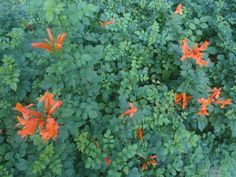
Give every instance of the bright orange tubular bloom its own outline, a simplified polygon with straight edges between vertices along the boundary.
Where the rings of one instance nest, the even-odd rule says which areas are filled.
[[[49,37],[49,41],[43,42],[31,43],[32,47],[37,48],[41,48],[47,50],[49,52],[57,51],[57,52],[61,50],[63,42],[67,34],[68,33],[64,33],[57,36],[57,41],[55,44],[54,38],[53,36],[50,28],[47,28],[48,35]]]
[[[143,132],[141,128],[138,128],[137,130],[137,134],[140,141],[141,140],[143,139]]]
[[[208,62],[204,60],[203,60],[202,56],[203,57],[202,51],[206,50],[207,47],[209,43],[208,41],[205,41],[199,48],[197,43],[195,44],[193,49],[191,51],[191,49],[187,44],[187,39],[183,39],[182,42],[182,44],[181,49],[183,54],[180,60],[182,61],[186,59],[187,58],[191,58],[196,60],[196,64],[200,66],[200,67],[204,65],[208,65]]]
[[[182,15],[182,4],[179,4],[176,9],[174,13],[175,15],[178,14]]]
[[[222,88],[215,88],[217,87],[213,88],[213,89],[209,91],[212,93],[210,96],[211,99],[218,99],[221,93]]]
[[[15,111],[16,110],[21,113],[22,113],[22,114],[25,119],[29,119],[29,117],[41,117],[42,115],[43,114],[39,114],[41,113],[28,109],[34,105],[32,104],[31,104],[25,107],[23,106],[19,103],[17,103],[15,107]]]
[[[146,161],[146,162],[143,163],[141,167],[142,171],[143,171],[148,169],[148,165],[152,165],[153,167],[157,166],[157,163],[155,159],[156,159],[156,156],[149,156]]]
[[[104,28],[109,25],[113,24],[115,21],[114,17],[112,20],[105,21],[103,22],[99,22],[101,27]]]
[[[186,95],[186,93],[178,93],[180,94],[176,94],[175,98],[175,102],[178,104],[180,104],[181,100],[182,102],[182,109],[185,109],[188,101],[193,97]]]
[[[111,161],[108,157],[105,157],[104,160],[106,165],[110,165]]]
[[[50,117],[46,119],[46,121],[45,125],[40,127],[40,135],[42,136],[43,140],[48,140],[52,138],[56,138],[58,133],[59,126],[57,122],[52,118],[51,119]]]
[[[23,119],[19,116],[17,116],[17,121],[18,119],[19,123],[18,125],[23,125],[23,129],[18,131],[18,134],[22,136],[22,138],[24,138],[28,136],[29,135],[33,135],[35,133],[37,126],[41,123],[40,121],[42,120],[34,118],[33,118],[26,120],[28,119]]]
[[[209,115],[207,111],[208,111],[207,105],[208,106],[210,104],[214,103],[215,104],[221,104],[221,108],[224,108],[226,104],[227,105],[233,104],[232,103],[231,99],[223,100],[218,100],[220,96],[222,88],[215,88],[217,87],[214,88],[210,90],[211,94],[207,99],[202,98],[198,100],[202,105],[201,104],[201,109],[197,114],[201,116]]]
[[[16,125],[19,126],[23,126],[23,128],[22,129],[18,131],[18,134],[22,136],[24,138],[28,136],[29,135],[33,135],[38,127],[39,128],[39,132],[43,140],[46,141],[52,138],[56,138],[58,133],[59,125],[51,116],[62,103],[62,100],[56,101],[53,98],[54,95],[50,93],[46,92],[42,98],[40,98],[39,102],[45,101],[45,114],[42,114],[32,110],[27,109],[33,106],[32,104],[26,107],[23,106],[19,103],[16,104],[16,108],[15,109],[21,113],[22,113],[23,117],[17,116],[17,120],[20,122]]]
[[[54,105],[56,103],[53,97],[54,97],[54,95],[50,93],[46,92],[44,95],[44,96],[41,97],[39,101],[39,103],[45,101],[45,108],[46,112],[49,112],[49,109],[50,105]]]
[[[221,104],[221,108],[224,108],[226,104],[227,105],[233,104],[232,103],[231,99],[226,99],[228,100],[217,100],[213,103],[217,104]]]
[[[129,104],[130,108],[131,109],[129,109],[120,115],[122,116],[129,115],[131,118],[135,116],[133,115],[137,112],[138,108],[134,107],[133,103],[130,102]]]
[[[207,99],[202,98],[198,99],[198,102],[202,104],[201,107],[201,109],[198,113],[198,115],[205,116],[205,115],[209,115],[207,111],[208,110],[207,106],[212,103],[212,101],[209,97],[208,99]]]

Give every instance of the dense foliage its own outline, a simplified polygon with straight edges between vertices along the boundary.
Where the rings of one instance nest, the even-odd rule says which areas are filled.
[[[0,163],[0,177],[46,177],[53,176],[71,177],[126,176],[130,177],[163,176],[236,177],[236,171],[236,19],[236,4],[234,0],[202,0],[194,1],[188,0],[178,1],[156,0],[14,0],[0,0]],[[33,135],[22,138],[18,133],[22,127],[18,125],[16,117],[20,115],[14,108],[18,102],[25,106],[34,103],[34,110],[42,110],[43,106],[39,101],[46,91],[54,94],[57,101],[62,99],[62,105],[53,115],[59,126],[57,138],[44,141],[37,129]],[[204,59],[209,64],[199,67],[194,60],[185,59],[181,61],[182,52],[181,48],[183,39],[187,39],[189,47],[193,48],[195,43],[203,44],[204,40],[210,42],[203,54]],[[232,103],[223,107],[213,103],[208,105],[208,115],[202,116],[197,114],[202,107],[198,99],[211,97],[210,90],[214,88],[221,88],[220,99],[231,99]],[[62,48],[55,46],[54,51],[34,48],[30,44],[42,41],[47,37],[47,28],[51,29],[54,36],[66,33]],[[176,93],[185,93],[191,96],[184,110],[175,101]],[[173,14],[179,3],[182,3],[182,14]],[[132,113],[124,111],[137,109]],[[134,108],[128,106],[132,101]]]

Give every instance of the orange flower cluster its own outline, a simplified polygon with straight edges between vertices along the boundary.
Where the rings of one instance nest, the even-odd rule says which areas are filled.
[[[176,94],[175,98],[175,102],[178,104],[180,104],[181,100],[182,102],[182,109],[185,109],[188,101],[193,97],[186,95],[186,93],[178,93],[180,94]]]
[[[39,100],[39,102],[43,102],[44,100],[45,106],[45,111],[43,114],[36,111],[29,109],[34,105],[32,104],[24,107],[19,103],[16,104],[15,109],[22,114],[23,118],[19,116],[17,116],[17,120],[20,122],[16,126],[21,126],[22,124],[23,128],[22,129],[18,131],[18,134],[22,136],[24,138],[35,133],[37,126],[39,130],[41,136],[44,141],[48,140],[52,138],[56,138],[58,133],[59,126],[58,124],[52,116],[52,115],[56,110],[56,109],[62,105],[62,101],[61,100],[57,101],[54,100],[54,95],[50,93],[46,92],[43,97]]]
[[[147,170],[149,165],[152,165],[154,168],[157,164],[156,160],[155,160],[157,156],[155,155],[153,156],[149,156],[144,163],[143,163],[141,167],[142,171]]]
[[[143,132],[141,128],[138,128],[137,130],[137,134],[140,141],[141,140],[143,139]]]
[[[121,117],[126,116],[124,115],[129,115],[131,119],[132,118],[133,118],[135,113],[138,111],[138,108],[134,107],[134,106],[132,102],[129,103],[130,108],[131,109],[129,109],[123,113],[122,112]]]
[[[179,4],[176,9],[174,13],[174,15],[178,14],[182,15],[182,4]]]
[[[102,22],[101,21],[99,22],[101,27],[104,28],[109,25],[113,24],[115,21],[114,17],[112,20],[110,20]]]
[[[104,161],[106,165],[110,165],[111,164],[111,160],[107,157],[106,158],[105,156]]]
[[[207,47],[209,43],[210,42],[206,41],[199,47],[198,48],[198,43],[195,44],[193,49],[191,50],[189,46],[187,44],[187,39],[183,39],[182,42],[182,52],[183,54],[180,60],[182,61],[186,59],[187,58],[191,58],[196,60],[196,64],[200,66],[207,65],[208,65],[208,62],[204,60],[203,60],[202,56],[203,57],[202,51],[206,50]]]
[[[48,36],[49,36],[49,40],[46,40],[46,42],[42,42],[32,43],[32,47],[37,48],[41,48],[47,50],[49,52],[57,51],[55,52],[57,52],[61,50],[63,42],[67,34],[68,33],[64,33],[57,36],[57,42],[54,41],[54,37],[53,36],[50,28],[47,28]]]
[[[211,94],[207,99],[202,98],[198,99],[198,102],[201,103],[201,109],[198,113],[198,115],[202,116],[209,115],[208,110],[208,105],[212,104],[213,103],[217,104],[221,104],[221,108],[224,108],[226,104],[227,105],[232,104],[232,103],[231,99],[223,100],[218,100],[221,93],[221,88],[212,88],[214,89],[210,90]]]

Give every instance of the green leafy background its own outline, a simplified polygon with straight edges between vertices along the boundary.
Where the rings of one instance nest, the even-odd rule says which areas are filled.
[[[0,177],[7,177],[13,176],[20,177],[70,177],[74,176],[83,177],[111,176],[116,177],[124,176],[133,177],[159,176],[210,177],[236,177],[236,159],[236,92],[236,3],[232,0],[227,1],[221,0],[176,1],[160,0],[45,0],[0,0],[0,7],[0,159]],[[58,139],[43,143],[38,133],[23,140],[17,133],[16,120],[17,113],[12,109],[18,101],[24,104],[35,103],[46,91],[52,92],[63,101],[62,107],[56,112],[55,116],[60,125]],[[182,38],[188,38],[190,46],[207,40],[211,43],[204,54],[204,59],[209,62],[208,67],[198,67],[193,60],[180,61],[181,53],[181,42]],[[209,95],[208,91],[214,87],[223,87],[222,98],[232,98],[233,104],[222,109],[218,106],[211,106],[207,117],[201,117],[196,114],[200,108],[197,98],[205,98]],[[31,43],[41,41],[47,37],[46,28],[51,28],[55,36],[64,32],[68,34],[64,42],[62,50],[56,55],[43,50],[31,48]],[[184,111],[174,103],[174,96],[176,92],[185,92],[193,97]],[[148,155],[157,155],[157,165],[143,172],[140,167]],[[129,108],[127,104],[132,101],[139,108],[133,119],[127,117],[119,118],[120,114]],[[115,18],[115,23],[103,29],[98,22],[110,20]],[[173,13],[179,3],[183,3],[183,16],[173,14]],[[143,129],[144,135],[142,142],[138,140],[136,132],[138,127]],[[104,161],[105,156],[111,158],[111,165],[106,165]]]

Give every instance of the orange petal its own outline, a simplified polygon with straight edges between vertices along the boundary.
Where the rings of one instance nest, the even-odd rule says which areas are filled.
[[[196,59],[196,64],[200,66],[200,67],[204,65],[208,65],[208,62],[202,59]]]
[[[50,40],[53,45],[54,43],[54,37],[53,36],[50,28],[47,28],[48,35]]]
[[[147,162],[149,163],[153,166],[156,166],[157,164],[156,160],[152,159]]]
[[[202,51],[206,50],[208,45],[209,45],[209,42],[207,41],[205,41],[199,48],[200,51]]]
[[[41,117],[42,116],[39,112],[28,109],[23,106],[19,103],[17,103],[15,108],[16,110],[24,115],[25,113],[28,117],[29,116]]]
[[[175,15],[178,14],[182,15],[182,4],[179,4],[176,9],[174,13]]]
[[[52,138],[56,138],[58,133],[59,125],[53,118],[47,118],[46,125],[45,129],[44,127],[40,127],[40,135],[41,135],[43,140],[45,141],[50,139]]]
[[[30,44],[33,46],[31,47],[38,48],[46,49],[46,50],[51,52],[52,50],[51,46],[50,45],[46,43],[38,42],[39,43],[34,43]]]
[[[143,163],[141,167],[142,171],[149,169],[148,168],[148,166],[146,162],[144,163]]]
[[[105,159],[104,157],[104,160],[106,164],[106,165],[110,165],[111,161],[107,156]]]
[[[175,97],[175,103],[178,103],[176,104],[180,103],[180,102],[182,98],[182,94],[180,93],[181,94],[176,94]]]
[[[60,35],[58,35],[57,42],[57,43],[62,44],[67,34],[68,33],[64,33]]]
[[[53,114],[56,110],[56,109],[62,105],[62,101],[57,101],[48,112],[49,115]]]
[[[210,92],[212,93],[210,97],[211,99],[216,98],[214,99],[218,99],[221,93],[222,88],[213,88]]]
[[[138,137],[141,141],[143,138],[143,132],[141,128],[138,128],[137,131]]]
[[[25,125],[25,123],[26,121],[19,116],[17,116],[17,119],[21,125]]]
[[[31,135],[35,133],[36,128],[38,124],[38,119],[31,119],[24,122],[24,126],[21,131],[20,129],[18,132],[19,136],[20,134],[23,138],[29,135]]]

